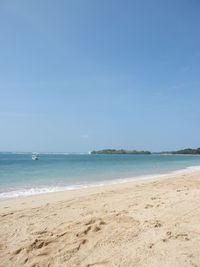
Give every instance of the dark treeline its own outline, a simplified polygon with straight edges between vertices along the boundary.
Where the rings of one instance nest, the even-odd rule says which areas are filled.
[[[120,150],[114,149],[104,149],[102,150],[92,151],[91,154],[128,154],[145,155],[149,155],[153,153],[149,152],[151,151],[146,151],[142,150],[142,151],[133,150],[129,150],[119,149]],[[189,148],[184,149],[175,151],[168,151],[155,153],[152,154],[177,154],[190,155],[200,155],[200,148],[195,149]]]
[[[200,155],[200,148],[194,149],[188,148],[186,149],[181,150],[170,152],[173,154],[187,154],[196,155]]]
[[[92,151],[91,154],[144,154],[148,155],[152,153],[149,151],[144,151],[130,150],[126,150],[122,149],[118,150],[114,149],[102,149],[104,150]]]

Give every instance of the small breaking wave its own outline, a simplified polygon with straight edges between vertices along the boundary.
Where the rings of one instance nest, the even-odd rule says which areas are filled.
[[[15,198],[19,197],[23,197],[35,195],[45,194],[49,193],[65,191],[70,190],[74,190],[79,189],[86,188],[89,186],[81,185],[75,185],[73,186],[53,187],[34,188],[26,189],[16,190],[5,192],[0,193],[0,199]]]

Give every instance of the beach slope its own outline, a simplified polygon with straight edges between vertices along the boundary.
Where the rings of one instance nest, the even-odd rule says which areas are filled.
[[[148,181],[144,181],[72,191],[37,196],[25,198],[0,201],[0,266],[42,266],[56,266],[107,267],[118,266],[122,267],[133,266],[174,266],[200,266],[200,172],[178,174],[163,178]]]

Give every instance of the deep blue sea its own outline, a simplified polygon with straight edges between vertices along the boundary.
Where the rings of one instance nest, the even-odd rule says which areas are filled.
[[[200,156],[160,155],[94,155],[84,154],[80,155],[76,154],[40,154],[40,160],[36,161],[32,161],[32,153],[0,153],[0,199],[38,194],[82,188],[90,186],[96,186],[108,183],[119,183],[139,179],[144,179],[156,176],[162,174],[166,174],[180,170],[197,168],[200,164]]]

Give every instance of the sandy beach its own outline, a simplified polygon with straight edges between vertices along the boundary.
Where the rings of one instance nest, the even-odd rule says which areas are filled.
[[[138,266],[174,266],[200,266],[200,171],[178,174],[158,179],[79,190],[62,192],[17,199],[13,199],[0,202],[0,266],[36,266],[79,266],[83,267]]]

